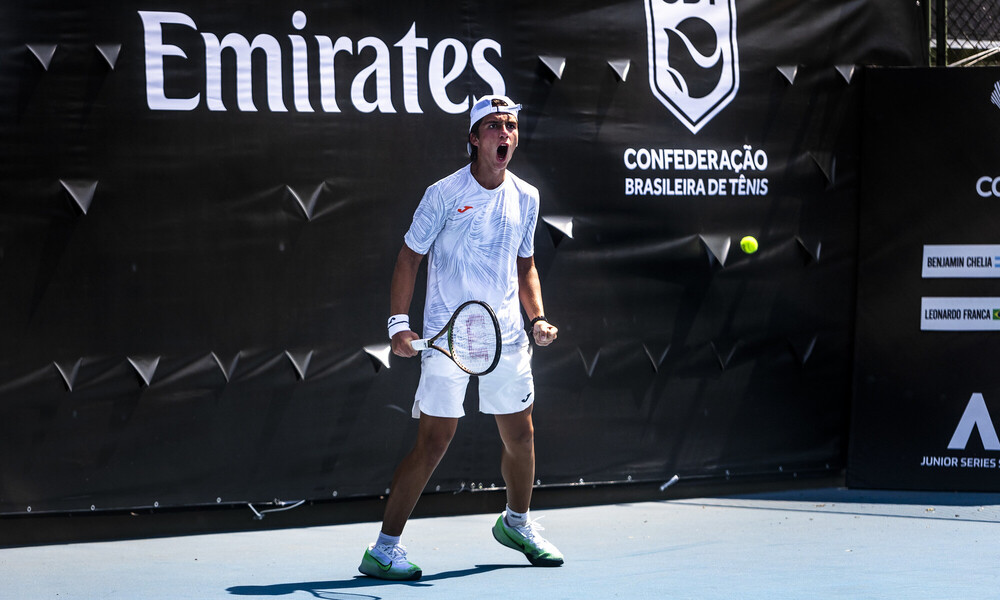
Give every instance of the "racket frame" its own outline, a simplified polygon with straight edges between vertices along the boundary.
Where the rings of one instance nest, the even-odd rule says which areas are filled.
[[[492,308],[485,302],[477,300],[471,300],[465,302],[456,309],[447,323],[437,334],[430,338],[411,340],[411,346],[418,351],[432,349],[436,350],[447,356],[461,369],[471,375],[485,375],[493,371],[499,363],[501,352],[501,334],[498,320]],[[456,320],[466,306],[476,304],[484,307],[491,320],[496,336],[496,348],[493,361],[485,370],[477,371],[471,369],[456,359],[454,355],[454,344],[452,330]],[[448,347],[440,346],[436,342],[444,336]]]

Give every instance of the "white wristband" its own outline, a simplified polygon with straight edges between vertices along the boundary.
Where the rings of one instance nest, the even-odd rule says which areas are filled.
[[[390,317],[387,325],[388,329],[388,333],[390,340],[397,333],[410,330],[408,314],[398,314]]]

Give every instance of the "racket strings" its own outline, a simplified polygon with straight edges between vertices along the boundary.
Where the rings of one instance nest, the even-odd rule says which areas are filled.
[[[485,308],[476,304],[470,304],[461,311],[456,317],[451,330],[451,342],[453,358],[460,364],[472,371],[482,371],[488,368],[493,362],[498,350],[497,333],[491,317]]]

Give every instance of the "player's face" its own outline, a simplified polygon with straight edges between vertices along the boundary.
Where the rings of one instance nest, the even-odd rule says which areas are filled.
[[[518,142],[518,124],[515,115],[503,113],[492,113],[483,118],[478,129],[478,136],[472,134],[470,138],[472,145],[478,146],[478,161],[482,164],[487,165],[494,169],[504,169],[510,161]]]

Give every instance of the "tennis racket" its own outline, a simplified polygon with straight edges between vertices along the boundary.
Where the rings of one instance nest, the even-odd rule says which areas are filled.
[[[431,338],[410,341],[412,346],[417,351],[432,349],[441,352],[453,360],[458,367],[471,375],[485,375],[494,370],[499,362],[501,353],[501,338],[499,324],[492,308],[485,302],[473,300],[464,303],[456,310],[447,324],[441,331]]]

